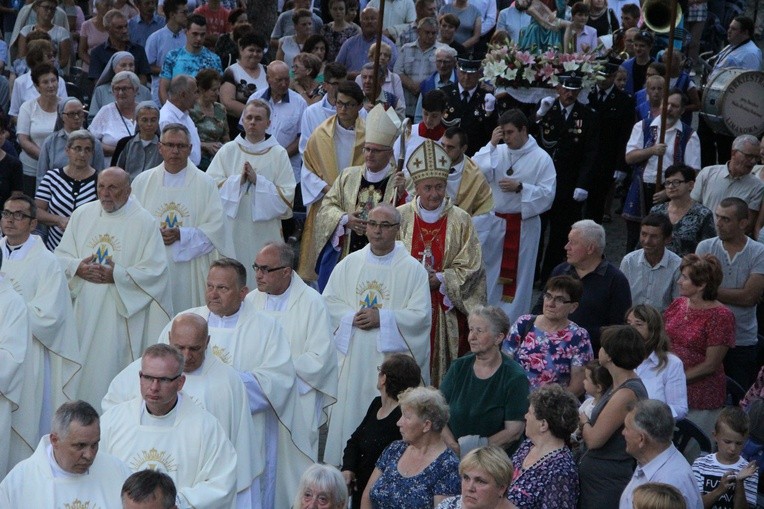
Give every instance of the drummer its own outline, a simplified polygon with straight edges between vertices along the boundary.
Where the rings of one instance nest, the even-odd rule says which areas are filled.
[[[710,60],[713,64],[713,68],[709,76],[708,82],[725,69],[739,68],[757,71],[763,70],[762,52],[752,39],[754,32],[754,21],[748,16],[737,16],[731,21],[727,31],[728,45],[718,54]],[[704,167],[730,160],[733,137],[726,134],[714,132],[705,122],[701,121],[698,127],[698,134],[702,142],[701,160]]]

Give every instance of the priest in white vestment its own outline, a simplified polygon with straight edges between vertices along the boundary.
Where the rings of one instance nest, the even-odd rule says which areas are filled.
[[[286,150],[278,142],[275,136],[267,135],[266,131],[270,123],[270,107],[262,100],[250,101],[244,110],[241,119],[245,132],[224,145],[216,154],[207,171],[208,175],[214,179],[219,188],[226,227],[232,232],[234,247],[233,257],[248,267],[260,249],[268,242],[283,240],[281,221],[291,217],[296,184],[293,170]],[[255,276],[254,270],[248,269],[247,285],[254,288]]]
[[[293,269],[295,262],[295,253],[291,246],[281,242],[266,245],[258,254],[254,264],[258,288],[248,294],[246,301],[252,304],[254,309],[272,317],[281,325],[291,350],[291,357],[297,377],[296,382],[303,421],[298,428],[310,438],[311,456],[294,455],[287,460],[311,460],[291,469],[295,473],[302,472],[318,458],[319,427],[326,422],[328,408],[336,401],[338,376],[337,359],[325,304],[320,294],[306,284]],[[279,477],[277,490],[285,494],[294,493],[298,490],[299,476]]]
[[[121,370],[138,357],[148,344],[154,343],[158,335],[173,315],[167,261],[155,220],[131,195],[129,175],[121,168],[111,167],[100,172],[98,182],[98,201],[79,206],[73,213],[55,253],[64,268],[73,302],[83,368],[76,396],[98,407],[110,382]]]
[[[19,408],[13,415],[14,438],[11,453],[11,466],[29,457],[34,451],[41,437],[49,432],[54,410],[62,404],[75,398],[77,386],[76,376],[81,367],[77,333],[66,277],[55,255],[46,248],[41,238],[31,233],[37,225],[35,202],[24,194],[10,198],[5,202],[2,215],[2,230],[5,236],[0,241],[0,254],[3,260],[2,270],[14,288],[26,302],[32,338],[24,363],[24,384]]]
[[[495,216],[502,223],[500,231],[485,243],[484,260],[500,260],[499,273],[487,274],[488,287],[488,303],[502,307],[512,324],[522,315],[530,312],[532,305],[532,289],[541,229],[540,215],[551,208],[556,190],[556,172],[552,159],[528,133],[529,121],[520,110],[509,110],[502,115],[489,143],[478,152],[473,158],[483,172],[493,191]]]
[[[262,492],[263,508],[289,507],[293,501],[294,493],[287,494],[277,488],[277,479],[293,477],[295,465],[306,465],[306,459],[293,457],[299,455],[314,460],[309,434],[301,427],[304,420],[298,399],[299,395],[289,344],[281,327],[275,319],[255,310],[251,303],[244,301],[248,291],[246,284],[246,272],[242,264],[235,260],[225,258],[214,261],[211,265],[207,280],[206,306],[186,310],[204,317],[209,323],[210,348],[222,361],[234,367],[239,373],[247,390],[256,436],[252,455],[258,462],[255,472]],[[159,342],[168,342],[169,326],[160,336]]]
[[[164,344],[155,344],[144,350],[139,378],[142,398],[130,400],[115,406],[103,414],[101,421],[101,448],[124,461],[133,472],[149,468],[164,472],[172,478],[177,488],[180,509],[226,509],[235,507],[237,456],[234,448],[217,419],[181,392],[185,381],[183,371],[184,357],[176,348]]]
[[[120,490],[125,479],[130,475],[130,471],[122,461],[105,451],[99,450],[100,430],[99,416],[95,409],[85,401],[73,401],[60,406],[53,417],[51,433],[42,437],[33,455],[16,465],[0,484],[0,508],[29,508],[72,509],[79,508],[122,509]]]
[[[31,334],[26,304],[22,298],[15,292],[8,279],[0,271],[0,477],[6,476],[10,466],[10,453],[12,441],[21,439],[12,429],[12,413],[18,409],[20,404],[24,379],[23,365],[25,357],[31,343]]]
[[[369,244],[362,249],[350,254],[336,266],[323,293],[329,313],[340,367],[337,403],[331,407],[326,447],[324,458],[327,463],[337,465],[341,464],[343,450],[349,437],[362,421],[369,403],[378,395],[376,384],[376,369],[388,354],[402,352],[412,355],[421,369],[425,384],[429,383],[431,307],[427,271],[409,253],[402,243],[396,241],[400,219],[399,213],[390,205],[382,204],[373,209],[369,214],[366,228]]]
[[[173,309],[180,310],[201,305],[204,301],[206,272],[210,262],[221,255],[227,256],[233,253],[231,238],[224,225],[223,214],[215,182],[192,163],[188,157],[190,149],[189,137],[186,127],[180,124],[169,124],[163,128],[159,151],[164,163],[138,175],[132,183],[133,195],[155,218],[164,243],[170,275]]]
[[[250,489],[254,478],[255,463],[251,453],[255,433],[249,409],[247,394],[237,371],[221,361],[208,350],[209,340],[207,321],[197,314],[187,313],[178,316],[173,320],[168,342],[184,355],[184,375],[186,380],[181,392],[217,418],[237,452],[237,509],[248,509],[260,506],[260,493],[253,494]],[[102,402],[102,408],[104,412],[116,405],[134,399],[141,399],[139,376],[142,359],[138,359],[125,368],[111,383],[108,391]]]

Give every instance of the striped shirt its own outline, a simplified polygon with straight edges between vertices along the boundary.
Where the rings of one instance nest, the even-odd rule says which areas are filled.
[[[740,456],[739,460],[734,464],[727,465],[719,463],[716,458],[716,454],[711,454],[697,458],[692,466],[693,473],[696,479],[701,494],[705,494],[714,490],[718,485],[724,473],[731,470],[737,472],[746,466],[748,462]],[[744,481],[745,497],[748,503],[751,507],[755,506],[757,494],[758,474],[755,474]],[[733,501],[735,486],[733,485],[729,490],[716,501],[711,509],[733,509],[734,505]]]
[[[83,180],[76,180],[65,174],[61,167],[47,172],[43,178],[36,192],[35,198],[48,203],[48,213],[69,218],[77,207],[97,199],[96,188],[97,173]],[[46,246],[49,250],[53,251],[59,243],[63,235],[63,230],[57,226],[49,226],[48,235],[45,241]]]

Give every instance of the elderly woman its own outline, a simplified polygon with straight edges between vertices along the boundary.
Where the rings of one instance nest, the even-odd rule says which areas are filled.
[[[120,141],[115,152],[116,165],[126,170],[130,175],[131,180],[141,173],[162,163],[162,158],[159,152],[159,138],[158,134],[159,114],[159,109],[153,101],[145,101],[138,104],[136,112],[138,131],[134,136],[125,138]]]
[[[275,59],[283,61],[291,68],[295,56],[302,51],[303,46],[309,36],[313,34],[314,24],[313,26],[312,13],[307,9],[297,9],[293,11],[292,19],[295,31],[294,35],[283,36],[279,41],[278,48]]]
[[[23,180],[24,188],[24,193],[30,196],[34,195],[36,183],[38,159],[40,154],[40,148],[45,140],[55,129],[56,122],[58,118],[57,110],[58,100],[58,71],[51,64],[40,64],[33,69],[31,77],[40,95],[35,99],[28,100],[20,107],[17,125],[17,137],[22,150],[20,157],[23,167],[24,176]]]
[[[77,207],[97,199],[96,190],[96,170],[90,165],[96,140],[89,131],[82,129],[73,132],[68,136],[65,152],[69,162],[65,167],[52,169],[46,173],[42,180],[35,196],[35,201],[38,210],[37,215],[38,221],[49,226],[48,235],[45,241],[46,246],[51,250],[55,249],[62,237],[72,213]]]
[[[509,330],[509,322],[505,313],[498,306],[476,307],[468,317],[469,332],[468,339],[471,352],[453,361],[442,382],[440,389],[449,403],[450,419],[444,433],[447,444],[458,454],[464,455],[471,449],[481,445],[489,444],[512,450],[521,436],[524,428],[523,416],[527,410],[528,380],[521,366],[513,360],[502,354],[500,348]]]
[[[295,509],[343,509],[347,508],[348,492],[343,477],[335,467],[322,464],[314,464],[307,468],[301,477],[296,498],[293,507]]]
[[[578,396],[583,395],[584,366],[594,358],[588,332],[567,318],[577,309],[583,290],[583,286],[580,280],[569,276],[556,276],[549,279],[545,286],[543,296],[543,315],[526,315],[519,317],[502,346],[502,351],[521,364],[527,374],[532,390],[549,383],[559,383]]]
[[[561,509],[573,509],[577,506],[579,489],[577,468],[571,451],[567,444],[570,434],[577,429],[579,418],[577,398],[557,384],[550,384],[539,389],[531,394],[529,408],[526,417],[526,439],[512,458],[515,474],[507,496],[513,509],[538,509],[550,507]]]
[[[607,393],[602,396],[593,409],[589,419],[584,413],[579,414],[581,421],[579,429],[587,449],[579,461],[580,498],[579,505],[580,509],[598,509],[618,506],[621,493],[631,479],[634,468],[634,460],[626,451],[626,444],[622,432],[625,418],[631,404],[647,397],[647,390],[634,371],[645,358],[644,340],[632,326],[608,326],[602,329],[599,357],[600,365],[606,368],[611,375],[613,382]]]
[[[668,249],[681,256],[694,253],[698,243],[702,240],[716,236],[716,232],[714,224],[713,212],[701,204],[694,201],[690,195],[695,183],[696,171],[691,167],[684,165],[671,165],[664,171],[664,182],[665,190],[668,201],[654,206],[650,210],[651,214],[656,213],[668,216],[673,226],[671,243],[667,245]]]
[[[428,509],[439,503],[445,498],[459,493],[458,457],[446,446],[441,434],[448,420],[449,410],[443,395],[434,387],[416,387],[404,391],[399,397],[402,415],[398,424],[403,440],[394,442],[387,447],[378,460],[364,492],[361,507],[365,509],[377,508]]]
[[[96,82],[90,107],[88,114],[88,119],[91,123],[102,107],[115,101],[115,97],[112,91],[111,81],[117,73],[124,71],[135,72],[135,59],[133,55],[126,51],[118,51],[111,57],[99,79]],[[140,102],[152,99],[150,89],[140,84],[136,98],[136,101]]]
[[[290,84],[290,88],[299,94],[309,105],[319,101],[322,97],[322,89],[316,78],[321,70],[321,62],[318,56],[312,54],[303,52],[295,56],[293,60],[292,69],[294,76]]]
[[[90,51],[97,46],[104,43],[108,38],[108,33],[104,25],[103,18],[106,13],[111,9],[113,3],[112,0],[95,0],[95,15],[84,22],[80,30],[80,36],[78,48],[78,54],[83,63],[83,70],[88,71],[90,60]]]
[[[665,402],[670,408],[675,419],[679,420],[685,417],[688,409],[687,394],[687,386],[682,361],[675,355],[669,351],[669,341],[664,329],[663,320],[659,311],[651,306],[640,304],[628,310],[626,314],[626,323],[636,329],[645,341],[645,347],[647,356],[635,371],[645,386],[651,399],[655,399]]]
[[[69,135],[73,132],[82,129],[87,113],[78,98],[68,97],[58,104],[58,111],[59,119],[56,126],[60,128],[48,136],[41,146],[38,161],[36,181],[38,186],[47,171],[53,168],[60,168],[68,164],[69,160],[65,152]],[[99,141],[95,140],[91,164],[98,172],[105,168],[103,150]]]
[[[320,33],[328,42],[326,60],[330,62],[335,60],[343,43],[348,39],[360,33],[360,27],[352,21],[346,20],[347,4],[347,0],[329,0],[329,10],[332,21],[323,26]]]
[[[115,75],[111,82],[112,92],[115,97],[115,101],[102,107],[90,126],[90,130],[96,138],[100,140],[103,145],[104,155],[109,157],[109,163],[119,140],[127,136],[133,136],[136,131],[135,111],[136,105],[136,98],[140,85],[140,81],[136,74],[130,71],[121,71]]]
[[[238,133],[238,124],[249,97],[258,90],[268,88],[265,68],[261,63],[264,53],[267,48],[267,41],[263,36],[254,32],[249,32],[241,36],[238,40],[238,50],[239,56],[237,62],[226,69],[223,76],[219,94],[221,103],[225,106],[228,115],[229,133]]]
[[[348,441],[343,454],[342,474],[350,489],[353,509],[360,509],[361,499],[378,457],[391,442],[402,439],[396,422],[402,417],[397,395],[407,389],[419,386],[421,379],[421,371],[415,360],[409,355],[398,353],[388,356],[378,369],[377,387],[381,395],[373,400],[363,420]]]
[[[708,436],[712,436],[716,419],[723,406],[726,395],[726,379],[723,363],[727,351],[735,346],[735,322],[733,313],[716,299],[723,276],[721,265],[717,258],[709,254],[701,256],[691,254],[684,257],[680,266],[681,275],[678,280],[680,295],[664,312],[666,331],[676,354],[683,363],[686,380],[689,412],[686,417],[702,429]]]
[[[459,471],[461,478],[461,495],[454,497],[447,498],[437,506],[437,509],[511,509],[512,505],[506,497],[507,489],[512,479],[513,473],[513,468],[509,458],[503,449],[493,446],[487,446],[473,450],[460,462]]]
[[[65,69],[69,64],[72,51],[72,44],[70,32],[62,26],[54,25],[54,18],[57,8],[57,3],[53,0],[35,0],[33,4],[33,8],[36,14],[36,23],[25,26],[21,29],[17,40],[18,46],[18,57],[21,58],[25,57],[27,53],[27,37],[31,32],[36,31],[45,32],[50,36],[54,51],[58,57],[58,64],[61,69]]]
[[[26,63],[30,70],[18,76],[15,80],[12,88],[9,115],[12,117],[18,117],[21,105],[27,101],[38,98],[40,94],[35,84],[32,79],[31,70],[41,64],[48,64],[53,65],[54,57],[51,43],[47,40],[35,40],[29,42],[29,49],[26,59]],[[60,76],[58,79],[58,89],[57,93],[60,98],[67,97],[65,81]]]
[[[212,159],[224,143],[230,142],[229,128],[226,116],[226,108],[218,101],[221,82],[221,76],[215,69],[202,69],[196,76],[196,81],[198,88],[198,98],[193,108],[189,113],[197,129],[201,142],[202,156],[199,168],[206,171]]]

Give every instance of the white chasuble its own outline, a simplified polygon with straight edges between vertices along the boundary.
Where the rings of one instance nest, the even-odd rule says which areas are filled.
[[[12,443],[21,438],[12,428],[12,412],[16,411],[20,405],[23,385],[23,364],[31,342],[31,332],[29,326],[27,307],[22,298],[13,290],[7,278],[0,273],[0,477],[4,477],[7,473],[9,468],[9,457]]]
[[[235,140],[225,144],[214,157],[207,171],[219,187],[226,227],[231,231],[234,245],[234,257],[247,268],[247,284],[249,288],[256,288],[255,276],[251,265],[260,249],[268,242],[282,241],[281,220],[291,218],[296,184],[292,167],[285,149],[281,147],[273,136],[256,144],[249,143],[239,135]],[[242,185],[241,178],[245,163],[249,163],[258,175],[256,185],[247,182]]]
[[[131,197],[126,204],[115,212],[106,213],[99,202],[92,202],[77,208],[72,215],[63,237],[55,253],[64,267],[73,301],[83,367],[77,397],[98,408],[110,381],[126,366],[141,355],[147,346],[156,342],[156,338],[173,314],[169,288],[169,276],[163,244],[154,218]],[[91,283],[77,276],[76,270],[82,260],[92,256],[100,263],[113,265],[114,283]]]
[[[332,273],[323,294],[327,305],[338,351],[339,375],[337,402],[331,407],[326,448],[324,458],[328,464],[341,465],[342,453],[348,439],[362,421],[369,404],[378,395],[376,369],[389,353],[406,352],[413,356],[421,370],[426,385],[429,381],[431,306],[427,272],[408,252],[400,242],[396,242],[394,250],[385,264],[372,254],[369,246],[350,254],[339,263]],[[352,318],[358,310],[370,307],[380,309],[380,329],[365,331],[352,326]]]
[[[255,476],[254,471],[255,466],[251,451],[255,433],[250,413],[246,392],[237,371],[221,361],[208,349],[203,363],[196,371],[184,373],[186,379],[181,393],[217,418],[237,452],[237,492],[249,488]],[[139,376],[141,365],[141,359],[137,359],[123,370],[111,383],[108,391],[102,402],[102,408],[104,412],[123,402],[141,398]]]
[[[222,509],[233,508],[236,490],[236,452],[217,419],[181,393],[167,425],[143,424],[141,417],[146,410],[143,399],[135,399],[119,404],[103,414],[101,421],[101,448],[123,460],[132,472],[148,469],[157,470],[167,474],[174,480],[180,500],[187,506],[197,509]]]
[[[175,309],[185,309],[203,304],[209,264],[220,256],[233,256],[232,244],[223,224],[223,216],[217,189],[212,179],[190,163],[183,171],[185,175],[182,186],[177,187],[165,185],[164,179],[166,172],[163,164],[139,174],[132,184],[133,195],[154,218],[156,228],[180,228],[181,240],[165,247],[165,251],[170,273],[172,300]]]
[[[32,456],[17,465],[0,484],[0,507],[7,508],[83,509],[122,509],[122,503],[120,495],[122,485],[131,472],[122,461],[110,454],[101,450],[97,454],[93,463],[85,474],[75,474],[61,471],[60,467],[56,464],[58,472],[54,474],[51,462],[55,462],[51,447],[49,435],[45,435],[40,441]]]
[[[81,368],[81,364],[76,325],[66,278],[56,256],[47,249],[39,236],[31,235],[25,243],[13,252],[9,252],[5,238],[0,240],[0,248],[3,258],[2,269],[12,286],[26,302],[32,338],[24,363],[24,385],[19,409],[13,414],[13,426],[21,440],[15,441],[11,456],[12,465],[30,456],[34,451],[41,437],[48,433],[54,411],[62,404],[76,398],[77,382],[76,376]]]

